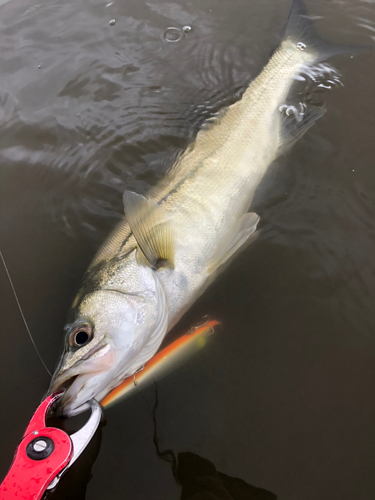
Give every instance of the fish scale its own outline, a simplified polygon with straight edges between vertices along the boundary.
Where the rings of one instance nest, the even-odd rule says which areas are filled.
[[[175,266],[174,273],[187,276],[186,288],[180,289],[172,279],[170,270],[161,270],[160,277],[167,294],[167,298],[172,324],[178,321],[181,306],[185,310],[190,305],[183,302],[194,300],[204,289],[205,283],[208,279],[207,270],[218,243],[225,237],[233,222],[247,212],[255,192],[269,166],[280,152],[280,130],[282,123],[279,117],[279,108],[285,101],[296,76],[307,64],[315,59],[313,54],[299,49],[296,42],[289,40],[283,42],[261,74],[248,88],[240,101],[234,104],[224,112],[210,130],[199,132],[194,148],[183,155],[170,176],[169,185],[173,186],[186,177],[186,179],[172,195],[156,189],[151,195],[154,199],[167,198],[161,204],[170,215],[177,232],[177,240],[183,242],[176,247]],[[190,177],[183,174],[193,170],[196,174]],[[183,235],[190,234],[187,242]]]
[[[297,46],[297,42],[286,40],[281,45],[262,72],[247,89],[240,100],[220,113],[213,124],[198,133],[195,143],[183,154],[164,181],[149,193],[150,198],[157,200],[170,215],[178,243],[176,246],[174,280],[169,270],[159,270],[160,277],[166,290],[171,326],[178,322],[181,306],[184,313],[191,301],[204,291],[204,282],[208,279],[205,272],[219,240],[224,237],[231,222],[246,213],[256,190],[269,166],[279,153],[281,121],[278,116],[278,109],[285,101],[297,74],[308,64],[315,60],[315,55],[308,51],[302,51]],[[121,247],[125,238],[132,233],[125,219],[105,249],[106,254],[96,259],[114,259],[120,250],[125,253],[137,246],[136,238],[130,237],[126,245]],[[189,236],[188,244],[184,236],[187,232]],[[179,287],[184,276],[184,287]]]

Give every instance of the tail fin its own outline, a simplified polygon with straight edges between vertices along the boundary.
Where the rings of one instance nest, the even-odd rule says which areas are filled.
[[[338,54],[354,52],[362,52],[371,50],[375,47],[367,46],[359,46],[341,45],[325,41],[320,37],[315,28],[314,24],[303,0],[293,0],[293,2],[288,19],[282,33],[282,39],[289,38],[297,44],[301,44],[300,46],[302,50],[306,50],[317,53],[315,62],[321,61]]]

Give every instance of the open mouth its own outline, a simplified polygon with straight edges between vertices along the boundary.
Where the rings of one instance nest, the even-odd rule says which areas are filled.
[[[52,382],[50,386],[49,393],[53,393],[62,391],[65,392],[71,387],[76,379],[79,375],[80,374],[75,374],[71,376],[67,376],[63,374],[62,374],[55,377],[57,378],[52,379]]]
[[[95,346],[72,366],[67,369],[61,371],[53,379],[50,389],[50,393],[60,390],[68,390],[73,384],[79,375],[90,373],[95,373],[107,368],[111,365],[113,358],[112,352],[109,344],[100,345]]]
[[[51,393],[56,392],[61,392],[59,391],[66,392],[71,387],[79,375],[73,375],[73,376],[60,383],[56,384],[55,384],[52,386],[50,391]]]
[[[64,417],[69,417],[81,413],[87,409],[87,402],[93,395],[87,393],[87,400],[82,394],[89,379],[91,374],[86,374],[82,375],[74,375],[61,383],[53,386],[54,392],[59,391],[63,391],[63,394],[57,403],[56,412],[57,416]]]
[[[50,394],[54,393],[63,392],[62,397],[60,398],[54,403],[52,411],[57,417],[65,417],[66,415],[64,411],[64,407],[66,399],[65,397],[66,393],[73,384],[79,375],[75,375],[71,377],[60,383],[55,384],[50,388],[49,392]]]
[[[64,371],[64,365],[58,370],[53,379],[49,390],[49,394],[59,391],[65,392],[59,402],[59,409],[58,413],[63,416],[72,416],[87,410],[87,402],[101,394],[105,385],[116,360],[116,354],[109,344],[105,344],[96,346],[86,355],[74,363],[69,363],[69,358]]]

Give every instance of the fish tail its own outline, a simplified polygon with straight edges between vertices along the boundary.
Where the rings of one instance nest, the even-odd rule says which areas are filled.
[[[314,54],[315,58],[315,63],[329,58],[338,54],[367,51],[375,49],[373,46],[357,46],[336,44],[322,39],[316,30],[315,25],[309,13],[303,0],[293,0],[292,6],[286,23],[282,33],[282,39],[290,39],[303,50]]]

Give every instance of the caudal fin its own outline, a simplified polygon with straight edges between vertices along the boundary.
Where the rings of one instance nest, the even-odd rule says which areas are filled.
[[[373,50],[373,47],[367,46],[359,46],[341,45],[323,40],[317,32],[313,21],[309,13],[303,0],[293,0],[293,2],[288,19],[284,27],[282,34],[283,39],[289,38],[300,46],[301,50],[305,50],[316,54],[315,62],[321,61],[338,54]]]

